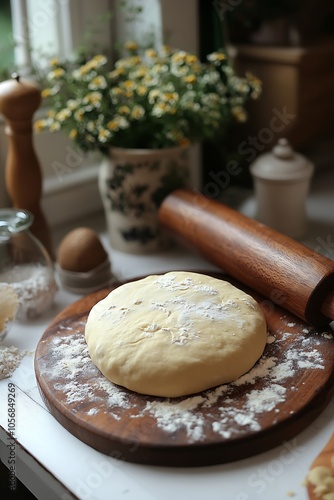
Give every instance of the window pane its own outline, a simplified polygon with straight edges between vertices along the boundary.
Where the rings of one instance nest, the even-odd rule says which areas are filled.
[[[11,13],[10,0],[1,0],[0,7],[0,79],[4,79],[13,71],[14,67],[14,52],[13,37],[12,22]]]

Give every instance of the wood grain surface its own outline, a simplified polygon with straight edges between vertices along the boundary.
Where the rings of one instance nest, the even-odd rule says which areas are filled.
[[[7,125],[5,129],[8,142],[8,150],[6,164],[5,179],[7,191],[13,208],[29,210],[34,217],[30,230],[44,246],[52,258],[53,248],[48,224],[41,207],[42,185],[43,177],[40,163],[34,147],[33,128],[33,117],[41,102],[41,89],[34,82],[23,79],[18,76],[0,83],[0,112],[4,115]]]
[[[329,441],[313,462],[310,468],[310,470],[316,467],[321,466],[329,468],[332,471],[333,477],[334,475],[334,433]],[[310,500],[320,500],[319,496],[314,493],[314,488],[312,484],[308,484],[307,489],[308,487],[308,492]]]
[[[315,326],[328,325],[334,318],[334,261],[323,256],[293,239],[219,202],[187,189],[181,189],[173,192],[165,198],[159,210],[159,222],[174,235],[198,249],[204,257],[227,273],[271,300],[281,305],[300,318]]]
[[[300,432],[324,409],[334,392],[334,343],[332,330],[328,327],[321,329],[313,328],[275,304],[225,275],[209,273],[217,278],[226,279],[253,296],[259,303],[266,317],[268,328],[268,341],[264,354],[252,371],[253,377],[206,391],[188,398],[166,399],[141,395],[113,385],[99,371],[90,360],[84,338],[84,330],[87,316],[92,306],[111,290],[101,290],[82,299],[66,308],[47,328],[38,345],[35,356],[35,370],[41,394],[52,415],[67,429],[81,440],[98,450],[121,459],[138,463],[171,466],[199,466],[231,462],[257,454],[276,446]],[[279,399],[272,398],[273,393],[282,395]],[[81,350],[79,354],[74,348],[78,343]]]

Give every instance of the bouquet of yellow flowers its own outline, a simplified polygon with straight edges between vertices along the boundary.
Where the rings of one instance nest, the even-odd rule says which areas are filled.
[[[41,92],[49,103],[49,110],[45,118],[36,122],[35,126],[38,131],[46,129],[53,132],[63,130],[85,151],[98,150],[106,154],[110,146],[126,148],[162,148],[189,144],[197,141],[221,137],[233,120],[245,121],[247,117],[244,105],[249,98],[256,99],[262,89],[258,79],[249,73],[243,78],[236,75],[226,53],[220,51],[208,55],[206,63],[201,62],[195,55],[163,46],[160,50],[148,49],[141,53],[136,43],[128,42],[125,46],[129,56],[117,60],[113,68],[108,68],[108,59],[102,54],[80,63],[64,62],[54,59],[50,61],[51,68],[47,75],[48,86]]]

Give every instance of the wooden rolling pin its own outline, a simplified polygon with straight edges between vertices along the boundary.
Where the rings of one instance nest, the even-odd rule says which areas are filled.
[[[224,270],[224,271],[269,299],[314,326],[324,326],[334,320],[334,262],[290,238],[218,202],[187,189],[180,189],[166,197],[159,210],[159,222],[174,234],[195,246],[208,260]]]

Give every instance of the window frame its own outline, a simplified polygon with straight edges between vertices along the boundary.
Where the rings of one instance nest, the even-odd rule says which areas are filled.
[[[16,66],[20,68],[20,75],[28,79],[33,79],[32,70],[33,59],[32,54],[37,45],[37,36],[44,28],[54,39],[51,56],[62,58],[70,57],[81,42],[85,27],[92,18],[109,11],[112,5],[112,0],[100,0],[93,2],[86,0],[10,0],[12,15],[13,38],[16,42],[14,50]],[[36,152],[39,159],[43,176],[43,188],[42,205],[50,225],[56,225],[102,209],[102,205],[96,183],[98,166],[101,160],[94,154],[77,163],[80,168],[75,168],[68,162],[73,150],[73,144],[63,133],[51,134],[45,131],[44,139],[49,146],[43,148],[43,136],[39,137],[35,133],[33,139]],[[8,150],[4,119],[0,116],[0,178],[4,179],[7,154]],[[3,180],[0,184],[0,206],[8,206],[10,203]],[[111,44],[112,36],[112,27],[110,23],[109,30],[105,30],[104,41],[100,31],[97,37],[98,42]],[[41,108],[35,113],[34,120],[42,117],[45,113],[45,109]],[[69,175],[59,176],[59,165],[64,165],[64,171]],[[46,44],[46,39],[38,41]]]
[[[15,48],[15,59],[18,65],[29,73],[33,62],[32,51],[38,52],[42,43],[44,52],[62,58],[69,57],[83,40],[83,33],[94,17],[97,21],[99,16],[112,9],[114,4],[113,0],[100,0],[93,2],[89,0],[10,0],[12,13],[13,39],[18,42]],[[112,40],[111,24],[109,25],[110,31],[101,31],[92,35],[92,40],[100,43],[111,44]],[[48,50],[47,43],[52,43]]]
[[[21,42],[15,46],[15,58],[20,67],[20,75],[31,79],[32,55],[38,44],[37,40],[44,31],[45,40],[51,37],[53,53],[49,56],[57,55],[61,58],[69,57],[83,40],[83,33],[91,19],[109,11],[115,11],[114,26],[110,23],[109,29],[101,38],[101,30],[96,34],[99,44],[108,44],[112,47],[115,40],[123,40],[130,35],[122,19],[121,0],[38,0],[10,0],[12,9],[13,37]],[[93,155],[78,163],[78,168],[67,168],[67,175],[59,179],[55,168],[51,169],[53,162],[67,166],[66,162],[73,144],[62,132],[52,134],[44,132],[50,136],[45,138],[46,147],[41,137],[34,135],[34,141],[36,152],[39,158],[43,175],[43,188],[42,205],[50,225],[57,225],[79,217],[83,217],[95,211],[102,210],[102,202],[98,192],[97,173],[101,159]],[[181,11],[185,21],[173,26],[176,11],[180,14],[180,0],[150,0],[151,6],[155,3],[156,13],[160,11],[160,17],[157,21],[157,36],[161,41],[163,33],[170,31],[172,43],[187,50],[198,51],[198,23],[189,24],[189,9],[198,7],[194,0],[183,0]],[[4,121],[0,118],[0,181],[4,176],[7,153],[7,144]],[[200,186],[199,170],[199,156],[198,148],[194,147],[191,162],[195,173],[193,185]],[[0,207],[9,205],[4,182],[0,182]],[[34,118],[38,120],[46,111],[41,108],[36,113]],[[146,28],[152,25],[152,18],[148,15]],[[45,26],[46,21],[50,23],[47,30]],[[192,17],[196,20],[197,10]]]

